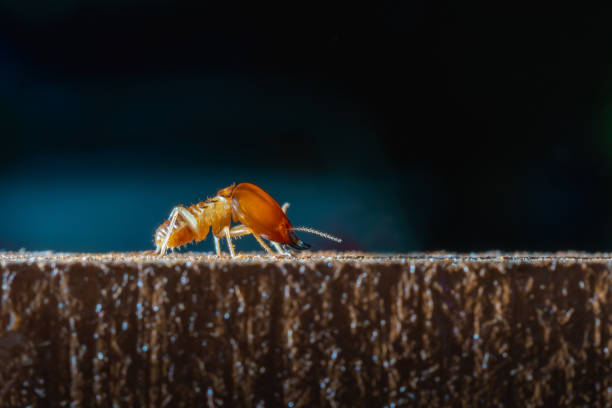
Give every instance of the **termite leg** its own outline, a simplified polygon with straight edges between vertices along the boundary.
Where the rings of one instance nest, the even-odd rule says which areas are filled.
[[[279,254],[291,257],[293,257],[293,255],[289,252],[283,250],[280,244],[276,242],[272,242],[272,244],[279,253]]]
[[[161,246],[159,250],[159,254],[162,258],[164,256],[167,250],[168,246],[168,242],[171,234],[174,229],[178,215],[177,207],[175,207],[172,211],[170,215],[170,223],[167,229],[167,233]]]
[[[261,246],[269,253],[275,253],[272,250],[259,235],[254,233],[251,229],[246,226],[242,224],[231,228],[230,233],[231,237],[239,237],[250,234],[254,234],[253,235]],[[287,255],[291,255],[283,250],[277,242],[272,242],[273,245],[277,250],[280,254]],[[283,207],[288,207],[289,205],[287,202]]]
[[[217,256],[221,256],[221,253],[219,239],[217,237],[213,235],[215,247],[216,252]]]
[[[193,214],[188,211],[185,207],[181,206],[178,206],[174,208],[178,211],[191,230],[196,234],[198,234],[199,230],[198,222],[197,221]]]
[[[235,226],[230,229],[230,235],[235,238],[240,237],[251,234],[252,232],[249,228],[242,224]]]
[[[253,235],[261,246],[268,252],[266,253],[273,254],[274,252],[272,250],[264,241],[259,235],[254,232],[252,232]]]
[[[280,254],[292,257],[293,256],[290,252],[284,251],[280,245],[279,243],[273,242],[272,241],[273,245]],[[290,207],[290,203],[287,202],[283,204],[281,208],[284,214],[285,213],[286,214],[289,207]]]
[[[231,240],[230,231],[229,227],[227,225],[224,229],[224,231],[228,246],[232,259],[233,257],[234,259],[235,255],[233,244]]]
[[[160,249],[160,256],[164,256],[168,248],[168,242],[171,235],[174,229],[179,215],[181,215],[183,219],[187,224],[190,229],[196,234],[198,234],[198,229],[199,229],[197,221],[193,215],[183,206],[175,206],[172,211],[169,218],[171,222],[168,227],[168,232]]]

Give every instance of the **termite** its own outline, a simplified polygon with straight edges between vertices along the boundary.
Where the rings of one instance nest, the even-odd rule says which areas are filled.
[[[219,239],[225,237],[231,257],[235,257],[235,253],[232,238],[252,234],[260,245],[269,253],[275,253],[263,240],[269,240],[280,254],[288,254],[283,248],[290,247],[300,251],[311,247],[298,238],[294,231],[303,231],[313,233],[337,242],[341,242],[340,238],[306,227],[293,227],[286,214],[289,204],[285,203],[282,207],[267,193],[259,187],[250,183],[242,183],[229,186],[218,191],[214,197],[187,207],[179,205],[173,208],[168,219],[155,231],[154,238],[156,246],[155,253],[164,256],[168,248],[175,248],[194,241],[198,242],[205,239],[212,228],[216,254],[221,257],[221,251]],[[232,220],[241,224],[231,227]]]

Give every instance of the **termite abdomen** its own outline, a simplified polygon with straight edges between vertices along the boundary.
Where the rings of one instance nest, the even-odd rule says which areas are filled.
[[[168,245],[170,248],[180,246],[192,241],[195,239],[195,235],[186,225],[176,226],[174,228],[171,232],[170,227],[170,221],[166,220],[157,230],[155,236],[155,242],[158,247],[161,246],[165,239],[168,239]]]

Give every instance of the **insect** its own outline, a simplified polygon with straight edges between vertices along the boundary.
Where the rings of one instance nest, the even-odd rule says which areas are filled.
[[[161,256],[165,255],[168,248],[174,248],[194,241],[199,242],[206,238],[210,229],[212,230],[216,254],[221,257],[220,239],[225,237],[231,257],[236,257],[232,239],[251,234],[268,253],[275,253],[263,239],[270,241],[279,253],[287,255],[283,248],[290,247],[300,251],[311,247],[298,238],[294,231],[303,231],[313,233],[338,242],[343,241],[331,235],[306,227],[293,227],[286,214],[288,202],[281,207],[271,196],[258,186],[250,183],[242,183],[229,186],[218,191],[216,196],[188,207],[179,205],[173,208],[168,219],[156,230],[154,237],[156,252]],[[241,224],[231,227],[232,220]]]

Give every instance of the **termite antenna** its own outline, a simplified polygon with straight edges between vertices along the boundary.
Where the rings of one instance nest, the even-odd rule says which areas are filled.
[[[336,242],[341,243],[342,239],[336,237],[330,234],[326,233],[307,227],[292,227],[291,229],[295,231],[302,231],[312,233],[323,237]]]

